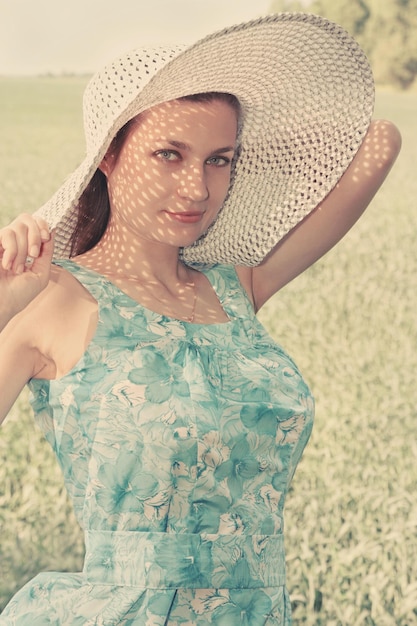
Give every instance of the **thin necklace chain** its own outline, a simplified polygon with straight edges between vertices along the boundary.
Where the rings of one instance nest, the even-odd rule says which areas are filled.
[[[184,314],[180,315],[176,314],[165,314],[169,317],[173,316],[172,317],[180,319],[189,323],[193,323],[195,319],[196,308],[197,300],[197,290],[195,281],[192,279],[185,282],[185,287],[190,289],[192,293],[192,304],[191,311],[189,315]],[[153,292],[152,294],[155,299],[163,305],[166,306],[166,301],[159,297]],[[188,298],[184,297],[184,302],[187,303],[188,302]],[[180,303],[181,299],[178,298],[175,300]]]
[[[186,283],[185,284],[186,287],[191,289],[192,293],[192,306],[191,310],[190,315],[183,314],[183,315],[172,314],[172,316],[172,317],[177,318],[190,323],[194,322],[196,309],[197,297],[197,291],[196,286],[193,280]],[[153,292],[153,297],[159,302],[163,305],[167,305],[165,301],[157,296]],[[184,299],[184,302],[187,302],[187,299]],[[171,315],[168,314],[168,317],[171,317]]]
[[[185,283],[185,287],[191,290],[192,294],[192,304],[191,311],[189,315],[163,314],[164,315],[168,315],[168,317],[177,317],[177,318],[190,323],[194,322],[195,318],[196,311],[197,297],[197,290],[195,280],[192,278]],[[167,302],[161,298],[156,295],[155,291],[151,289],[152,297],[164,306],[166,306]],[[132,277],[120,272],[113,272],[113,276],[125,278],[132,281]],[[175,301],[179,302],[182,300],[178,297]],[[184,297],[184,302],[187,303],[188,299]]]
[[[197,299],[197,291],[195,281],[192,279],[191,281],[186,283],[186,285],[191,287],[193,296],[193,302],[192,306],[191,315],[187,317],[184,318],[184,320],[190,323],[193,323],[195,318],[196,307]]]
[[[193,278],[185,283],[185,287],[191,288],[192,296],[192,304],[191,311],[190,315],[177,315],[175,314],[171,317],[177,317],[184,322],[188,322],[190,323],[194,322],[196,309],[197,305],[197,290],[195,282]],[[160,298],[153,292],[153,297],[164,306],[166,305],[166,302]],[[188,301],[185,298],[184,302]],[[177,297],[177,303],[179,300]]]

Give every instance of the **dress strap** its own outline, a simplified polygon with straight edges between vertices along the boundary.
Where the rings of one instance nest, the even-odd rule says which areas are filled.
[[[86,532],[86,554],[83,572],[89,583],[152,588],[194,588],[243,589],[273,587],[285,585],[285,561],[283,535],[234,535],[123,531],[97,531],[91,530]]]
[[[198,268],[205,274],[212,285],[226,313],[232,318],[248,318],[252,320],[255,316],[254,310],[245,290],[240,281],[234,266],[218,264],[207,268]]]
[[[112,284],[99,274],[80,265],[69,259],[60,259],[54,261],[54,264],[64,269],[73,275],[77,280],[92,296],[95,300],[99,301],[109,296],[109,285]]]
[[[234,266],[217,264],[212,266],[193,266],[204,274],[210,282],[224,310],[230,319],[246,320],[246,325],[249,330],[256,318],[252,305],[239,279]],[[57,265],[70,272],[102,306],[104,302],[113,302],[115,298],[126,305],[137,308],[138,303],[133,300],[110,281],[96,272],[88,269],[68,259],[61,259],[53,262]]]

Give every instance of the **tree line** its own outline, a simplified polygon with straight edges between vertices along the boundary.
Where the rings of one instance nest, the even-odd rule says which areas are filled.
[[[338,23],[346,29],[359,43],[369,58],[377,84],[390,85],[404,90],[417,85],[417,0],[271,0],[271,12],[292,11],[300,11],[318,14]]]

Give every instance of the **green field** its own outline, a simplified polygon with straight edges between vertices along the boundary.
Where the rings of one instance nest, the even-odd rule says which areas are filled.
[[[417,93],[378,92],[376,114],[396,121],[403,134],[403,151],[389,179],[360,222],[337,248],[269,302],[260,316],[273,335],[292,354],[306,376],[316,398],[317,415],[314,433],[295,477],[287,505],[286,524],[289,590],[292,595],[295,625],[339,626],[410,626],[417,623],[417,425],[416,420],[417,326],[417,256],[416,252],[417,214],[414,201],[417,196]],[[33,423],[24,393],[0,432],[0,606],[4,605],[13,592],[40,570],[77,570],[82,566],[82,537],[63,491],[61,478],[53,457]],[[85,78],[4,79],[0,79],[0,179],[0,225],[22,210],[31,211],[43,203],[79,161],[83,152],[80,104]]]

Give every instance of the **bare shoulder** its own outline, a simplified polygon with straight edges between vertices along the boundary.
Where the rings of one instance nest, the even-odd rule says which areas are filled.
[[[61,312],[60,308],[63,304],[71,302],[71,298],[67,288],[65,274],[60,267],[54,266],[51,269],[50,278],[48,284],[30,304],[21,312],[13,318],[6,329],[7,330],[18,328],[22,338],[31,343],[27,335],[32,336],[36,335],[38,328],[42,331],[49,326],[51,320],[56,318],[57,313]]]
[[[20,344],[28,343],[28,345],[32,344],[30,337],[35,333],[39,323],[43,325],[42,316],[45,312],[45,309],[52,303],[58,281],[58,277],[54,269],[52,269],[50,279],[46,287],[19,313],[13,317],[5,328],[1,333],[1,338],[14,336]]]
[[[42,356],[39,350],[39,338],[45,335],[51,327],[51,323],[57,316],[57,303],[59,291],[59,273],[54,268],[51,272],[51,276],[48,284],[43,291],[18,314],[10,321],[0,335],[0,348],[3,359],[7,359],[11,367],[14,361],[11,357],[13,353],[26,371],[27,380],[35,375],[39,369],[42,369]]]
[[[78,357],[84,343],[78,349],[77,340],[77,332],[83,337],[84,326],[83,321],[89,319],[88,314],[94,311],[96,304],[93,299],[70,273],[58,266],[52,266],[49,284],[27,307],[12,320],[3,332],[10,348],[19,352],[31,365],[30,377],[54,378],[65,372]]]
[[[47,285],[28,305],[7,324],[0,334],[0,424],[4,419],[26,383],[33,378],[54,379],[66,367],[69,359],[77,359],[76,351],[78,347],[74,341],[74,336],[66,332],[67,317],[80,300],[75,297],[77,289],[76,284],[71,285],[70,281],[63,271],[54,267]]]

